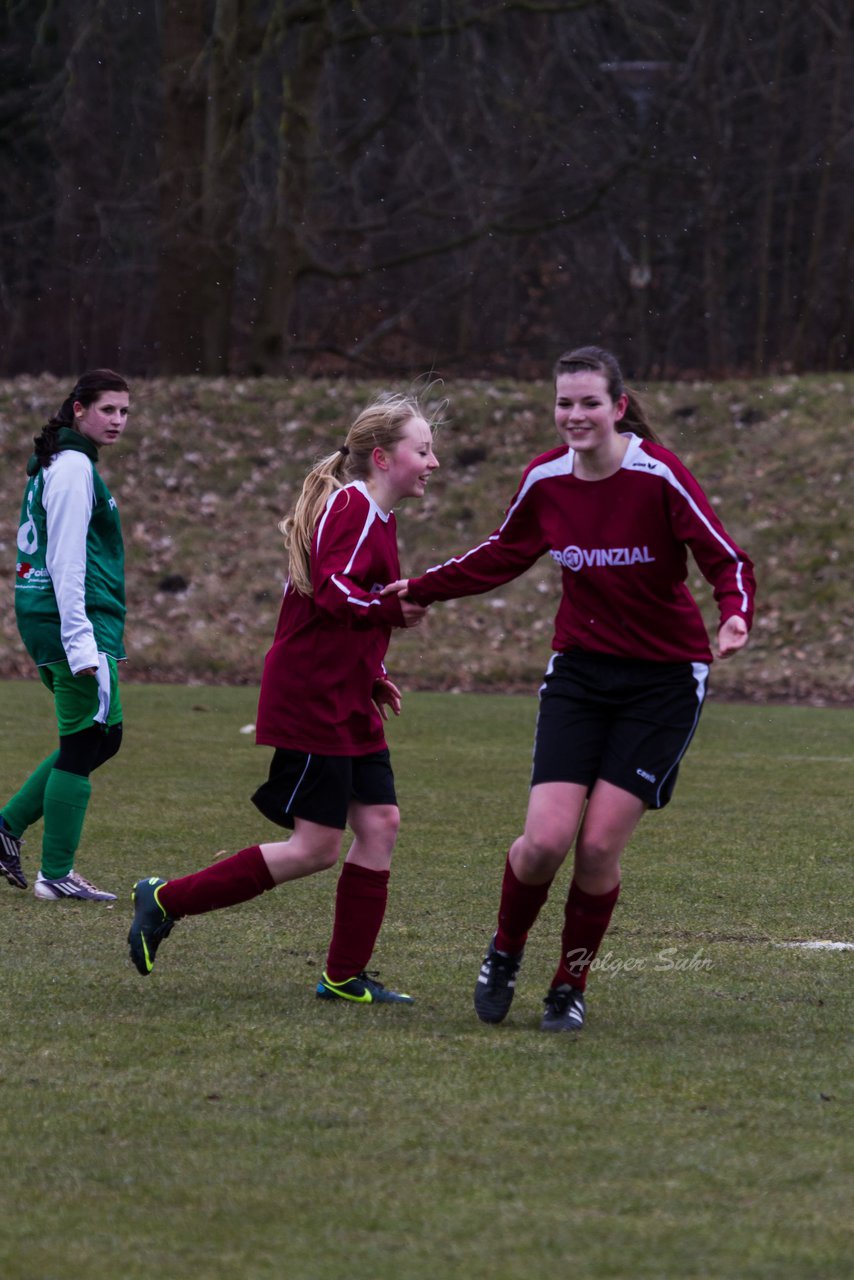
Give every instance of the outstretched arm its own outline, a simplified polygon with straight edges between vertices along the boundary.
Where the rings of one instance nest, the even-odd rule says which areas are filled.
[[[428,605],[438,601],[485,593],[519,576],[532,566],[548,548],[548,539],[541,526],[538,506],[533,491],[528,491],[523,483],[510,506],[503,524],[480,544],[417,577],[402,579],[385,587],[383,594],[407,598]]]

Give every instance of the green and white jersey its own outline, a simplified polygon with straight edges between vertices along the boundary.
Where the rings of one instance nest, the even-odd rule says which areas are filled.
[[[18,533],[15,596],[16,617],[22,641],[38,666],[66,659],[73,673],[98,665],[98,652],[124,660],[123,634],[125,613],[124,552],[118,508],[96,468],[98,449],[80,433],[64,427],[59,434],[59,450],[46,470],[31,458]]]

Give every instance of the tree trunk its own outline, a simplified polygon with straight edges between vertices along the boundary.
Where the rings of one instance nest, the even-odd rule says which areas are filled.
[[[245,108],[242,86],[245,82],[245,61],[251,54],[248,13],[252,6],[249,0],[216,0],[207,79],[208,84],[202,191],[203,253],[200,262],[206,298],[202,321],[203,371],[208,374],[228,373],[236,270],[241,192],[241,139]]]
[[[324,3],[310,11],[304,10],[292,25],[285,15],[275,37],[275,47],[269,50],[281,65],[281,88],[275,187],[260,238],[257,289],[258,302],[253,318],[253,332],[250,353],[250,369],[256,374],[288,372],[287,353],[296,335],[290,331],[299,275],[310,259],[305,246],[304,226],[310,193],[312,153],[315,144],[317,99],[324,57],[329,41]]]
[[[816,41],[824,48],[818,54],[819,68],[827,65],[821,54],[825,53],[831,64],[833,78],[825,132],[826,140],[821,157],[820,175],[816,184],[808,235],[809,251],[802,278],[803,282],[801,308],[791,347],[794,367],[827,367],[827,352],[821,350],[821,339],[818,335],[822,329],[820,314],[827,301],[824,291],[824,273],[821,268],[826,255],[826,226],[835,166],[840,141],[846,125],[842,109],[845,83],[844,60],[827,31],[821,25],[815,32]],[[810,350],[810,342],[817,344]]]
[[[776,255],[772,252],[775,240],[776,210],[781,184],[780,159],[782,144],[782,131],[779,121],[783,69],[788,42],[789,20],[793,6],[786,4],[780,16],[776,40],[774,68],[765,105],[768,137],[764,168],[764,178],[757,221],[758,262],[757,267],[757,312],[753,362],[755,374],[765,373],[769,362],[769,322],[772,272],[776,274]]]

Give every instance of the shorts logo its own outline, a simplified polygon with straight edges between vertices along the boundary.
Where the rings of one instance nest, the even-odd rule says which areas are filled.
[[[656,776],[638,767],[636,774],[644,779],[653,784],[657,781]]]
[[[622,547],[583,549],[571,544],[562,550],[553,550],[549,553],[557,563],[574,572],[578,572],[584,567],[628,566],[641,563],[646,564],[655,562],[655,557],[651,556],[647,547]]]

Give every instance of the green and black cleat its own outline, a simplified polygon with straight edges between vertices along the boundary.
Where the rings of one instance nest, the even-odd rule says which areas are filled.
[[[167,882],[155,876],[138,881],[134,886],[132,896],[135,912],[128,938],[131,959],[140,974],[146,976],[151,972],[159,945],[170,933],[175,922],[160,904],[158,890]]]
[[[389,990],[364,971],[357,975],[340,983],[333,983],[324,971],[316,989],[316,996],[321,999],[349,1001],[362,1004],[385,1003],[396,1003],[411,1004],[415,1001],[409,995]]]

